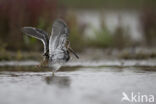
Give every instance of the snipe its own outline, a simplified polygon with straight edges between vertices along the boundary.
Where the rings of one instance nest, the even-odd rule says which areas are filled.
[[[70,53],[73,53],[77,59],[79,58],[78,56],[70,46],[70,43],[68,39],[69,37],[69,28],[68,28],[66,23],[61,19],[56,19],[58,20],[55,20],[52,26],[52,31],[50,37],[47,35],[49,34],[44,31],[43,30],[32,27],[26,27],[22,28],[22,31],[27,35],[38,39],[42,41],[44,45],[44,55],[43,53],[44,58],[43,62],[39,65],[42,67],[43,66],[47,66],[52,68],[53,76],[54,74],[54,72],[60,69],[60,67],[70,60]]]

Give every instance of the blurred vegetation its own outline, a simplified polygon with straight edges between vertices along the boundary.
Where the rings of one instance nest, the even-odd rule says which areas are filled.
[[[108,47],[112,46],[112,37],[113,37],[106,28],[103,28],[101,31],[95,30],[96,37],[94,39],[90,39],[89,41],[91,45],[91,46],[102,47]]]
[[[144,34],[144,38],[147,46],[156,46],[156,9],[151,7],[149,8],[147,8],[143,9],[142,14],[140,20],[142,24]]]
[[[83,27],[82,29],[80,24],[79,26],[76,15],[72,12],[68,12],[66,18],[67,21],[70,29],[70,35],[69,39],[71,44],[71,47],[73,47],[75,51],[82,51],[86,46],[86,39],[84,37],[85,33],[84,35]]]
[[[145,43],[141,43],[147,46],[151,46],[155,47],[156,43],[156,0],[58,0],[4,0],[0,0],[0,60],[9,60],[14,59],[18,60],[29,59],[39,59],[42,57],[37,53],[43,49],[42,43],[36,39],[22,35],[21,28],[24,26],[31,26],[36,27],[47,31],[50,35],[52,23],[54,19],[60,17],[64,19],[67,23],[70,29],[70,37],[71,45],[75,51],[82,51],[88,47],[109,48],[113,48],[122,49],[126,47],[134,47],[138,44],[132,40],[128,32],[129,31],[125,32],[122,26],[117,27],[114,33],[110,32],[105,25],[104,21],[102,19],[100,20],[101,24],[101,29],[96,29],[92,28],[94,31],[95,37],[93,38],[86,37],[85,30],[89,25],[87,24],[80,24],[76,16],[73,12],[69,11],[71,8],[86,9],[90,9],[109,8],[114,9],[112,8],[136,9],[140,10],[141,14],[140,18],[140,22],[142,23],[143,30]],[[130,57],[134,58],[146,56],[149,57],[155,57],[155,54],[146,55],[140,54],[141,56],[135,55],[137,56],[132,56],[126,53],[120,56],[123,58],[130,58]],[[15,54],[13,54],[9,51],[14,51]],[[30,54],[26,54],[27,51]]]
[[[130,37],[129,33],[124,31],[123,27],[119,26],[116,28],[114,35],[113,33],[113,47],[115,47],[119,49],[122,49],[126,47],[130,47],[133,46],[133,45],[135,41],[132,41],[131,37]]]
[[[28,52],[30,53],[21,51],[13,52],[8,51],[2,52],[1,50],[0,55],[0,61],[6,61],[15,60],[19,61],[24,60],[38,60],[38,61],[42,60],[43,57],[42,57],[41,53],[37,52]]]
[[[60,2],[67,6],[67,7],[76,8],[88,8],[92,9],[95,8],[93,9],[106,8],[111,8],[109,9],[115,8],[113,9],[118,8],[123,9],[127,8],[131,8],[136,9],[144,7],[145,5],[149,7],[152,7],[150,6],[155,7],[156,5],[156,0],[61,0],[58,2]]]
[[[35,47],[38,43],[39,42],[34,39],[29,38],[31,39],[30,40],[26,37],[22,35],[21,31],[21,27],[26,26],[32,26],[39,27],[46,30],[46,29],[52,24],[48,22],[51,21],[56,17],[57,4],[56,0],[0,0],[0,35],[1,43],[3,44],[7,44],[7,46],[6,48],[10,50],[15,50],[19,49],[28,50],[30,46],[31,50],[32,49],[31,45],[33,45]],[[39,47],[37,47],[37,50],[41,48]],[[26,38],[28,39],[25,39]]]
[[[93,39],[91,38],[88,39],[89,45],[91,46],[103,48],[101,47],[111,47],[113,43],[113,36],[112,35],[105,25],[104,21],[101,19],[101,29],[99,30],[97,30],[93,28],[95,35],[95,37]]]
[[[147,53],[143,52],[132,53],[127,51],[125,51],[119,54],[119,58],[124,59],[134,59],[138,60],[143,59],[151,59],[156,58],[156,52]]]

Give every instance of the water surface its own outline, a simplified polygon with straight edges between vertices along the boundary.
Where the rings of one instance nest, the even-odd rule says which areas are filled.
[[[123,104],[129,104],[129,102],[121,102],[122,94],[124,92],[130,95],[131,92],[150,95],[149,94],[156,96],[156,74],[155,67],[140,67],[124,66],[118,67],[121,65],[111,67],[107,66],[94,65],[88,66],[80,65],[76,67],[76,64],[72,66],[71,63],[55,74],[53,77],[51,71],[39,72],[32,72],[30,71],[26,72],[19,71],[0,71],[0,104]]]

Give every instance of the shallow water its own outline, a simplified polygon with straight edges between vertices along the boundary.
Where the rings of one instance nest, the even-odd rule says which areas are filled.
[[[94,66],[86,67],[82,65],[81,67],[77,67],[76,70],[71,71],[62,70],[56,73],[54,77],[50,76],[53,74],[50,72],[23,72],[1,71],[0,74],[0,104],[128,104],[130,103],[127,101],[120,102],[123,96],[122,93],[125,92],[129,96],[132,92],[136,94],[140,94],[153,95],[156,97],[156,72],[154,67],[150,68],[150,70],[144,70],[147,68],[139,67],[132,67],[128,66],[122,67],[100,67]],[[75,66],[70,65],[64,69],[71,69]]]

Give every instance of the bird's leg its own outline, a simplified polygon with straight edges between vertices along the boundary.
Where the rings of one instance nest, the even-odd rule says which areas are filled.
[[[48,65],[49,57],[48,52],[49,54],[49,50],[48,50],[43,54],[44,58],[40,63],[40,65],[38,65],[39,67],[46,66]]]
[[[37,66],[42,67],[49,65],[48,64],[48,59],[46,57],[43,59],[44,60],[39,63],[41,64]]]
[[[79,59],[79,57],[73,49],[71,48],[69,40],[68,42],[67,40],[66,47],[71,53],[73,53],[74,56],[78,59]]]
[[[52,74],[53,77],[55,75],[55,71],[53,69]]]

